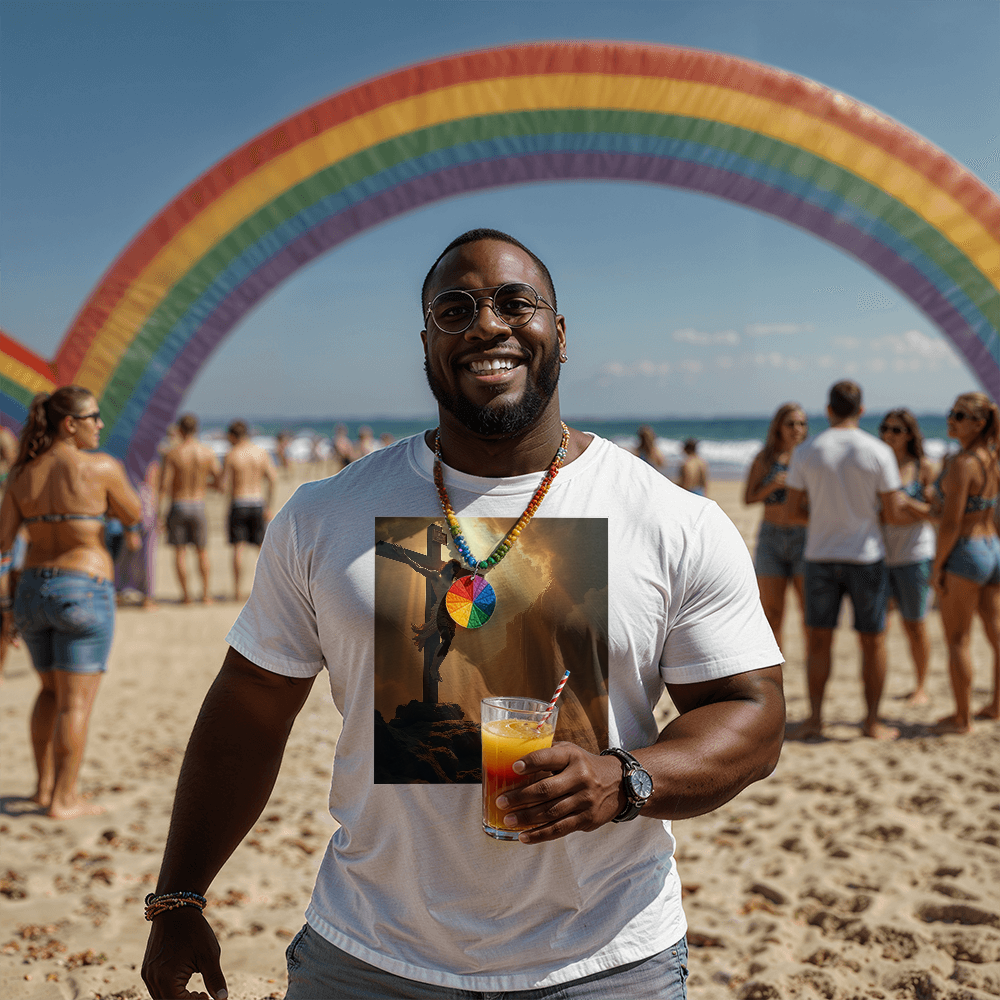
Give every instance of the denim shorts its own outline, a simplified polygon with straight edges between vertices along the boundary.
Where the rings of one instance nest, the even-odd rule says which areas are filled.
[[[973,581],[979,586],[1000,585],[1000,536],[959,536],[945,563],[944,570]]]
[[[805,546],[806,530],[805,526],[780,526],[767,521],[762,521],[759,530],[755,558],[755,572],[758,577],[790,578],[803,575],[804,567],[803,555]]]
[[[650,958],[557,985],[521,991],[496,991],[482,992],[425,983],[397,976],[370,965],[339,949],[306,924],[287,947],[288,985],[285,1000],[315,1000],[319,998],[337,998],[341,1000],[384,1000],[389,997],[404,1000],[480,1000],[484,998],[508,998],[512,1000],[607,1000],[611,998],[643,998],[647,1000],[686,1000],[687,954],[686,938]]]
[[[922,621],[926,616],[928,610],[930,590],[930,579],[933,562],[932,558],[921,562],[897,566],[888,567],[890,595],[895,598],[903,619],[907,621]]]
[[[35,668],[40,674],[54,669],[83,674],[105,672],[114,630],[115,610],[114,583],[80,572],[44,567],[24,569],[18,581],[13,610],[14,624],[25,641]]]
[[[845,593],[850,597],[854,610],[854,628],[858,633],[877,634],[884,632],[889,592],[888,573],[884,561],[868,564],[806,561],[804,576],[805,608],[805,622],[808,627],[830,629],[836,628],[841,603]]]

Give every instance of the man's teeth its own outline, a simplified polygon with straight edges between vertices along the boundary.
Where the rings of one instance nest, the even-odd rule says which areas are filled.
[[[474,361],[469,364],[469,370],[475,374],[486,374],[497,371],[510,370],[518,366],[519,362],[513,359]]]

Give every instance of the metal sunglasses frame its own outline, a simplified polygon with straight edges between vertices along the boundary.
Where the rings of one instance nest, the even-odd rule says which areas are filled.
[[[434,321],[434,326],[446,335],[458,336],[468,331],[475,323],[482,308],[482,303],[489,302],[491,308],[500,321],[511,329],[520,329],[529,324],[536,314],[540,303],[555,313],[555,309],[530,283],[514,281],[495,286],[472,289],[446,289],[436,295],[429,305],[425,317],[425,325],[429,319]],[[444,295],[453,295],[457,293],[467,295],[473,302],[474,309],[468,324],[461,330],[448,330],[441,327],[433,316],[434,304]],[[512,324],[497,311],[495,304],[495,297],[503,289],[510,286],[530,289],[536,297],[534,308],[530,316],[520,323]],[[477,297],[472,293],[492,291],[490,295]]]

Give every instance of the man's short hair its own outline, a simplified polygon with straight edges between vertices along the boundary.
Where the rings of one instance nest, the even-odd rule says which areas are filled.
[[[229,425],[227,433],[238,439],[242,439],[246,437],[248,433],[248,426],[243,420],[236,420]]]
[[[831,388],[829,394],[829,406],[834,415],[841,419],[849,418],[856,415],[861,410],[862,402],[862,390],[858,384],[849,380],[844,380],[834,384]]]
[[[690,438],[685,440],[683,447],[684,453],[692,454],[696,454],[698,442],[697,439]]]
[[[189,436],[197,431],[199,425],[197,417],[191,413],[186,413],[178,420],[178,428],[184,436]]]
[[[547,291],[551,296],[551,304],[553,311],[557,309],[555,288],[549,270],[539,257],[515,238],[501,231],[488,228],[477,228],[468,231],[456,238],[443,250],[429,270],[422,285],[421,298],[422,313],[426,316],[428,290],[434,273],[439,263],[451,250],[469,243],[490,240],[505,242],[518,248],[528,255],[540,269],[548,285]]]

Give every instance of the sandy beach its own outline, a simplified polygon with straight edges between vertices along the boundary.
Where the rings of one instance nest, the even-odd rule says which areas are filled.
[[[826,704],[827,738],[821,742],[787,742],[776,773],[710,815],[675,824],[691,946],[691,1000],[788,998],[966,1000],[1000,996],[1000,723],[978,722],[970,735],[932,736],[928,726],[952,709],[940,620],[931,613],[930,705],[908,706],[913,670],[897,616],[889,627],[890,672],[882,711],[903,735],[893,744],[863,739],[858,728],[863,709],[855,636],[842,625],[834,641],[835,662]],[[0,994],[7,998],[135,1000],[148,996],[138,975],[147,933],[141,899],[155,884],[181,758],[197,709],[226,652],[224,638],[239,609],[231,599],[230,549],[224,544],[222,498],[209,500],[213,592],[219,599],[213,605],[180,606],[170,550],[161,543],[157,575],[157,610],[121,610],[109,668],[93,714],[80,787],[108,810],[99,816],[59,822],[41,816],[26,802],[34,783],[26,721],[38,684],[24,648],[11,652],[0,691],[2,770],[0,781],[0,913]],[[285,946],[301,924],[318,863],[334,825],[325,808],[339,720],[326,683],[317,683],[294,728],[276,788],[258,823],[209,891],[207,916],[219,934],[231,999],[282,997]],[[790,722],[804,718],[807,706],[801,629],[795,604],[786,627],[785,682]],[[739,483],[713,483],[711,491],[752,547],[761,508],[744,508]],[[974,630],[974,706],[989,696],[990,660],[980,623]],[[296,477],[282,479],[281,501],[290,494]]]

